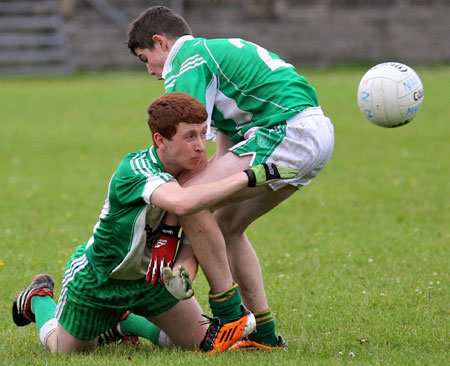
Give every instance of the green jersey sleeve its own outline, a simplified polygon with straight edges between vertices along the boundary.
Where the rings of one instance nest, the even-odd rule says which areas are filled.
[[[160,185],[167,182],[172,179],[171,175],[152,166],[147,159],[142,159],[142,153],[138,154],[134,153],[128,155],[122,162],[112,179],[111,186],[111,192],[113,192],[118,204],[123,206],[143,203],[150,204],[150,197],[153,191]]]

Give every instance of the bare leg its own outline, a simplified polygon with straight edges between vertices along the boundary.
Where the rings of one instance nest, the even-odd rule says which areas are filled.
[[[245,230],[252,222],[272,209],[282,201],[296,191],[296,187],[288,186],[276,192],[270,192],[246,201],[225,207],[216,212],[215,216],[220,226],[226,241],[228,258],[233,276],[236,281],[239,285],[244,304],[253,312],[259,312],[268,308],[268,305],[264,288],[260,264],[256,253],[245,234]]]
[[[180,217],[180,221],[185,232],[190,241],[196,257],[202,268],[208,281],[212,293],[219,293],[224,291],[232,286],[233,281],[227,257],[225,242],[221,232],[212,214],[208,211],[202,211],[194,215]]]
[[[189,273],[191,281],[194,281],[198,271],[198,261],[194,253],[191,245],[187,244],[180,244],[179,248],[174,265],[173,264],[174,273],[178,273],[178,268],[181,264]]]
[[[49,351],[54,354],[58,353],[73,352],[81,352],[79,353],[89,352],[93,350],[97,347],[98,342],[96,338],[92,340],[82,340],[75,337],[68,333],[60,323],[58,323],[56,330],[48,337],[46,345]]]
[[[202,324],[205,319],[201,316],[202,310],[196,299],[194,297],[190,299],[179,301],[176,305],[167,311],[157,316],[147,318],[149,320],[160,328],[170,339],[174,345],[192,349],[197,348],[204,336],[208,326],[206,324]]]
[[[204,320],[202,316],[202,310],[195,297],[187,300],[183,300],[167,311],[157,316],[147,318],[149,320],[163,330],[170,339],[174,345],[194,349],[199,345],[205,334],[207,328],[207,324],[202,324]],[[56,329],[48,338],[46,344],[48,350],[54,354],[58,353],[73,352],[85,353],[93,351],[97,347],[98,341],[98,337],[92,340],[82,340],[75,337],[68,333],[59,322]]]
[[[255,251],[245,235],[245,230],[252,222],[272,209],[296,191],[296,187],[288,186],[275,192],[268,187],[250,188],[242,191],[230,198],[227,202],[239,202],[220,209],[215,214],[226,244],[227,255],[234,279],[239,285],[244,304],[253,312],[258,312],[268,308],[259,261]],[[248,168],[251,158],[250,156],[239,157],[233,153],[221,149],[216,159],[203,170],[186,183],[189,185],[213,181]],[[198,258],[200,264],[203,268],[202,260]],[[208,263],[208,259],[203,258],[204,262]],[[197,257],[197,251],[194,245],[194,250]],[[212,228],[212,222],[207,229]],[[217,268],[212,265],[212,269]],[[215,255],[213,251],[211,255]]]
[[[225,241],[220,229],[211,212],[205,210],[193,215],[179,217],[179,221],[191,244],[197,259],[204,272],[209,284],[212,293],[220,293],[230,288],[233,284],[233,280],[227,256]],[[186,186],[211,181],[225,177],[233,173],[233,171],[228,171],[217,164],[213,163],[197,174],[183,185]],[[227,156],[231,159],[227,164],[235,169],[236,161],[246,167],[251,158],[247,156],[244,160],[231,153]],[[236,168],[241,171],[246,168]]]

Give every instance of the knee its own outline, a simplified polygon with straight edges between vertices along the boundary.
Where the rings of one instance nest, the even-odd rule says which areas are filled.
[[[226,241],[228,241],[227,239],[244,235],[246,228],[247,230],[248,224],[243,220],[237,218],[237,215],[230,214],[219,211],[215,216],[215,217],[220,228]]]

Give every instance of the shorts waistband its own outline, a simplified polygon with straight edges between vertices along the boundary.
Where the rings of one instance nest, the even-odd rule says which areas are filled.
[[[320,116],[324,115],[324,114],[321,107],[319,106],[317,107],[310,107],[305,109],[300,112],[297,116],[302,117],[311,116],[315,115]]]
[[[320,116],[324,117],[324,114],[320,106],[318,107],[310,107],[305,109],[301,111],[296,115],[292,117],[286,121],[288,123],[297,121],[307,117],[316,116]]]

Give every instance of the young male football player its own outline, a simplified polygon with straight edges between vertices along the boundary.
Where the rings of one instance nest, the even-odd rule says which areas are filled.
[[[234,278],[239,285],[244,303],[256,316],[257,332],[233,348],[238,349],[280,349],[284,347],[283,339],[276,334],[275,323],[265,295],[260,266],[256,253],[245,235],[245,230],[251,223],[310,182],[322,169],[330,158],[334,145],[333,125],[320,108],[315,90],[292,66],[273,53],[253,43],[240,39],[216,39],[194,38],[191,29],[184,19],[166,7],[155,6],[146,10],[131,24],[128,35],[128,48],[144,62],[149,73],[164,81],[166,92],[180,91],[190,94],[203,103],[208,111],[208,125],[215,133],[216,153],[206,168],[190,180],[186,185],[207,182],[228,176],[243,169],[265,162],[271,162],[296,169],[300,172],[295,178],[278,182],[252,190],[246,189],[233,196],[230,202],[237,202],[215,212],[215,217],[224,237],[230,265]],[[192,242],[194,251],[205,273],[211,273],[218,265],[201,257],[205,249]],[[195,229],[185,222],[184,229],[190,239],[195,241]],[[197,217],[196,224],[201,225],[205,217]],[[207,228],[213,227],[209,220]]]
[[[294,177],[297,172],[292,169],[278,168],[274,165],[260,165],[212,183],[182,187],[175,180],[183,171],[196,169],[204,158],[206,143],[206,110],[202,104],[187,94],[174,92],[157,99],[148,109],[148,123],[152,134],[153,146],[127,155],[119,165],[109,183],[107,198],[91,238],[77,248],[69,261],[64,274],[62,291],[57,306],[53,300],[53,277],[45,274],[37,275],[29,287],[18,294],[13,303],[13,320],[20,327],[35,321],[43,344],[53,353],[73,351],[81,352],[90,351],[96,347],[99,335],[111,328],[118,323],[126,311],[145,317],[161,329],[175,345],[192,348],[200,345],[200,350],[215,352],[228,348],[229,344],[224,345],[224,338],[236,341],[255,329],[253,313],[241,309],[239,292],[236,287],[233,299],[222,298],[225,313],[218,316],[240,313],[236,318],[219,325],[214,318],[209,327],[202,325],[201,309],[193,295],[187,272],[181,267],[175,276],[169,267],[163,269],[164,283],[150,284],[146,279],[154,242],[159,235],[167,212],[171,212],[181,217],[186,217],[218,203],[228,196],[249,186],[258,185],[272,179]],[[176,270],[186,256],[182,252],[175,264]],[[173,263],[175,253],[168,261]]]

